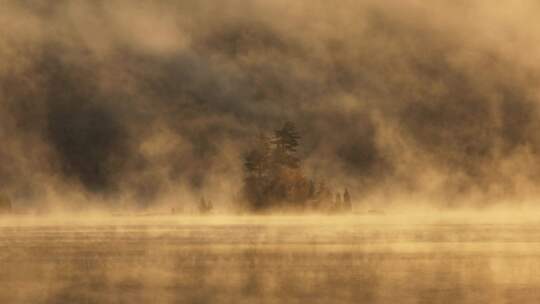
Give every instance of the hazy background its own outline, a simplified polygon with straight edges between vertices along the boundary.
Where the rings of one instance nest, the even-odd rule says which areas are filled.
[[[275,129],[288,119],[296,123],[303,137],[300,147],[306,173],[339,189],[348,186],[359,207],[428,203],[434,206],[483,206],[504,203],[517,204],[534,200],[538,194],[540,171],[540,115],[539,111],[540,65],[540,5],[535,1],[382,1],[232,1],[0,1],[0,191],[11,198],[15,208],[46,210],[62,209],[182,206],[204,195],[213,200],[218,210],[230,210],[240,189],[242,174],[241,156],[257,132]]]

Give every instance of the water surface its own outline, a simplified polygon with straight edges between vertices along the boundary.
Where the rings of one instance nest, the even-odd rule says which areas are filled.
[[[540,225],[533,222],[519,224],[439,222],[413,224],[371,220],[361,217],[332,217],[306,220],[300,217],[284,217],[277,219],[239,217],[219,220],[171,218],[166,220],[71,223],[0,224],[0,303],[347,303],[540,303]]]

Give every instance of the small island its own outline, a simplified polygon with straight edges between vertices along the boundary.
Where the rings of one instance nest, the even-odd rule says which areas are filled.
[[[259,213],[274,211],[287,212],[300,212],[309,211],[331,213],[352,212],[351,196],[347,188],[342,193],[335,192],[323,181],[317,181],[306,176],[302,170],[302,162],[297,152],[301,137],[295,125],[291,122],[286,122],[271,135],[261,133],[252,145],[252,147],[244,156],[243,162],[244,166],[244,177],[242,195],[249,211]]]

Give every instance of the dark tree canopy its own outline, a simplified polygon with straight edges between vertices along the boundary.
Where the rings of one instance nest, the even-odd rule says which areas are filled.
[[[271,155],[271,144],[269,138],[263,134],[259,135],[259,136],[255,147],[245,155],[244,160],[244,164],[246,171],[250,174],[255,175],[261,177],[266,173],[269,168],[269,164]]]
[[[298,168],[300,165],[300,159],[294,154],[297,152],[297,148],[299,144],[300,136],[297,131],[295,125],[291,122],[286,122],[282,127],[274,132],[274,137],[272,142],[275,146],[274,155],[276,161],[280,164],[289,167],[294,168]]]
[[[300,138],[295,126],[292,122],[286,122],[281,129],[275,131],[275,137],[273,141],[276,145],[276,149],[281,150],[288,153],[295,153],[299,144],[298,142]]]

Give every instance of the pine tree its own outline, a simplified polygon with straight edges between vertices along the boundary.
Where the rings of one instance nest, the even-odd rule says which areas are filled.
[[[244,164],[245,168],[249,175],[253,176],[257,178],[262,178],[267,175],[270,168],[270,159],[271,151],[270,140],[264,134],[260,134],[257,140],[256,146],[244,156]]]
[[[297,131],[295,125],[291,122],[286,122],[282,127],[274,132],[274,138],[272,142],[275,146],[275,159],[278,163],[287,167],[294,168],[298,168],[300,163],[299,158],[295,155],[297,148],[299,144],[300,136]]]
[[[352,207],[351,198],[348,189],[346,188],[343,195],[343,201],[344,209],[347,211],[352,211]]]
[[[343,209],[342,201],[340,192],[338,191],[335,196],[335,210],[338,211],[342,211]]]
[[[210,200],[206,201],[204,197],[205,196],[201,197],[198,207],[200,214],[206,214],[210,213],[213,208],[213,206]]]
[[[254,210],[264,209],[270,198],[267,192],[272,179],[271,175],[273,170],[272,157],[272,143],[268,136],[261,133],[257,138],[253,148],[244,157],[244,166],[246,174],[244,180],[244,194]]]
[[[274,135],[271,139],[263,134],[259,135],[253,147],[244,157],[244,166],[245,172],[243,194],[250,207],[253,211],[263,211],[271,209],[294,210],[303,210],[310,205],[318,207],[321,196],[314,182],[307,179],[302,172],[299,159],[296,154],[299,144],[300,137],[293,123],[287,122],[279,129],[274,131]],[[324,196],[333,196],[329,190],[324,189]]]
[[[9,213],[12,211],[12,207],[10,199],[6,196],[1,193],[0,194],[0,214],[3,213]]]

